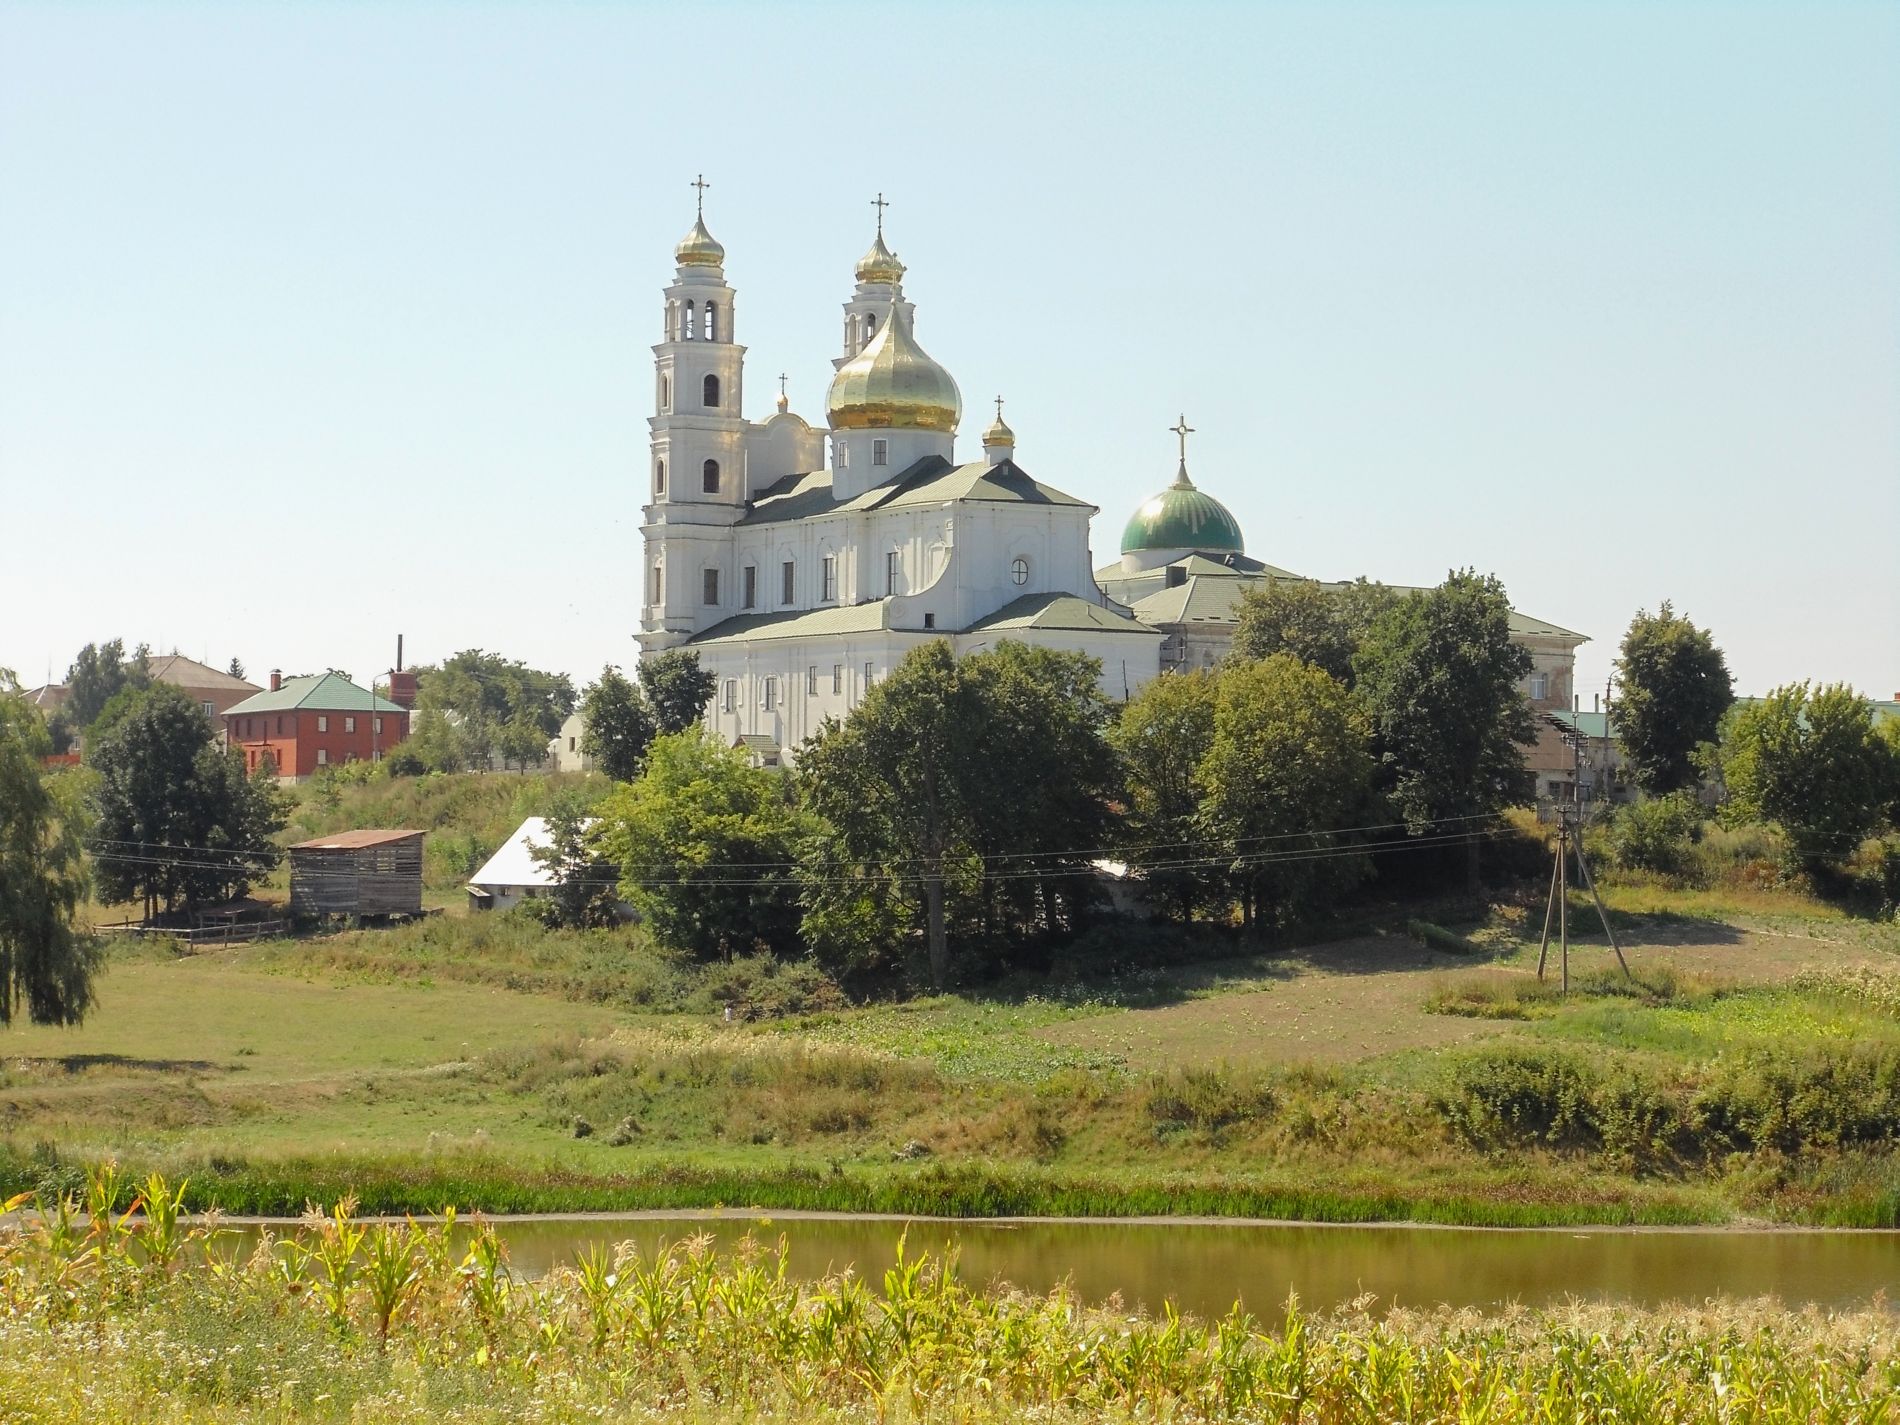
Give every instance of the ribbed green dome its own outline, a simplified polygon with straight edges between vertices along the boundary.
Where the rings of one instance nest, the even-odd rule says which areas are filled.
[[[1188,482],[1183,471],[1174,484],[1142,504],[1127,524],[1121,542],[1121,553],[1129,554],[1141,551],[1183,549],[1187,550],[1244,553],[1244,541],[1239,525],[1226,507]]]

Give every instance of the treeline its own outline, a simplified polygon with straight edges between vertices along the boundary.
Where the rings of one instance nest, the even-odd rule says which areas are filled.
[[[795,772],[760,768],[694,726],[650,738],[622,788],[597,807],[584,854],[561,857],[564,875],[596,885],[615,880],[663,944],[706,957],[763,949],[787,956],[809,952],[838,972],[876,971],[917,952],[935,986],[993,970],[1035,945],[1076,935],[1100,909],[1104,860],[1129,866],[1169,914],[1270,929],[1322,911],[1370,875],[1378,848],[1462,844],[1474,880],[1481,844],[1504,808],[1529,798],[1524,752],[1535,732],[1518,684],[1531,662],[1510,636],[1508,603],[1497,580],[1463,571],[1431,590],[1401,595],[1367,583],[1336,590],[1286,582],[1249,595],[1234,653],[1216,670],[1161,676],[1120,707],[1099,693],[1099,664],[1087,656],[1008,642],[960,658],[941,640],[914,650],[844,723],[830,722],[799,750]],[[606,678],[588,691],[589,715],[603,697],[625,695]]]

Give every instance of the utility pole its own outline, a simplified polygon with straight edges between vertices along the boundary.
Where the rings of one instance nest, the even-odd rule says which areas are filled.
[[[1569,860],[1574,853],[1580,883],[1588,890],[1607,937],[1626,978],[1633,978],[1584,857],[1581,818],[1581,732],[1573,726],[1566,735],[1573,751],[1573,779],[1571,800],[1557,806],[1558,834],[1541,940],[1537,973],[1540,982],[1545,978],[1552,918],[1557,920],[1563,994],[1569,992],[1568,933]]]

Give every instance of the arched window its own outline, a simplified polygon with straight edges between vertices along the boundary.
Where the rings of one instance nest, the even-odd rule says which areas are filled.
[[[655,468],[654,489],[657,494],[664,494],[666,489],[666,470],[664,458],[656,461]]]
[[[865,318],[864,335],[867,343],[876,334],[877,326],[877,319],[875,314],[866,314]]]
[[[1026,585],[1029,577],[1029,564],[1025,557],[1018,556],[1012,561],[1011,572],[1013,583],[1018,586]]]
[[[720,403],[720,381],[716,375],[709,374],[704,377],[703,386],[702,402],[704,406],[714,408],[718,407]]]
[[[670,377],[662,375],[660,379],[660,410],[662,414],[670,413],[671,407],[670,384]]]
[[[695,304],[690,299],[685,303],[682,333],[682,340],[692,340],[696,338],[697,330],[697,318]]]
[[[709,459],[703,463],[702,471],[703,491],[707,493],[717,493],[720,488],[720,468],[717,460]]]
[[[669,341],[675,339],[675,333],[677,329],[677,304],[670,301],[665,304],[663,323],[663,341]]]
[[[710,341],[717,341],[716,314],[716,305],[708,299],[704,308],[704,339]]]

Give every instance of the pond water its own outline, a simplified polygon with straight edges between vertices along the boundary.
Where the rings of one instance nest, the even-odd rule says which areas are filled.
[[[906,1230],[910,1251],[960,1249],[960,1274],[972,1286],[1004,1282],[1041,1294],[1066,1278],[1083,1299],[1096,1304],[1118,1292],[1124,1304],[1158,1310],[1164,1299],[1197,1316],[1221,1315],[1238,1297],[1255,1315],[1271,1318],[1294,1292],[1308,1309],[1330,1309],[1370,1292],[1382,1307],[1542,1305],[1574,1297],[1649,1305],[1710,1298],[1774,1296],[1787,1305],[1862,1306],[1900,1286],[1900,1232],[1596,1230],[1512,1230],[1143,1222],[912,1220],[729,1212],[495,1219],[517,1272],[539,1274],[597,1243],[637,1242],[644,1253],[703,1231],[728,1249],[748,1234],[769,1247],[786,1238],[792,1271],[810,1278],[850,1266],[876,1286]]]

